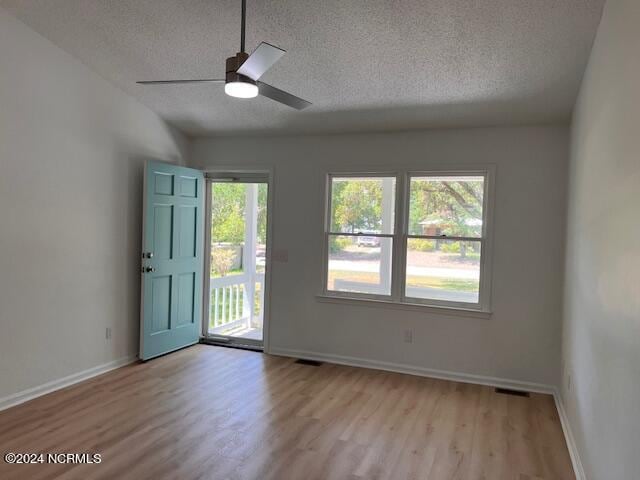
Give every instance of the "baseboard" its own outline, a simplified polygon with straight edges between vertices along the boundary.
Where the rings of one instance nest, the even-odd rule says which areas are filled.
[[[562,399],[557,388],[554,392],[554,397],[556,406],[560,419],[566,443],[568,448],[574,471],[577,480],[587,480],[579,453],[566,412]]]
[[[110,371],[132,363],[137,360],[137,356],[128,356],[89,369],[34,387],[19,392],[2,398],[0,398],[0,411],[20,404],[49,393],[75,384]]]
[[[411,365],[346,356],[309,351],[288,349],[272,347],[268,353],[288,357],[301,358],[351,366],[369,368],[407,374],[482,385],[554,395],[555,387],[548,385],[501,378],[425,368]]]

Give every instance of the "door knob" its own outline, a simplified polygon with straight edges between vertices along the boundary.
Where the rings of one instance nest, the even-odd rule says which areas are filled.
[[[146,273],[150,273],[155,272],[155,268],[153,267],[145,267],[145,269],[144,269]]]

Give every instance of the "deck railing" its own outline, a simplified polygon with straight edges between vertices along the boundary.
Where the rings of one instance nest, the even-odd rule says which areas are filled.
[[[223,277],[210,277],[210,303],[211,307],[209,333],[220,333],[235,328],[262,328],[262,307],[264,299],[264,273],[258,273],[252,274],[245,273],[241,274],[231,275]]]

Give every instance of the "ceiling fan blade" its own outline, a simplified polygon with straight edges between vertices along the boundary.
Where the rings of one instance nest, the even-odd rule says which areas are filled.
[[[299,110],[301,110],[313,104],[312,103],[265,83],[261,82],[257,82],[260,94],[273,100]]]
[[[286,51],[265,42],[262,42],[251,54],[243,64],[238,68],[237,73],[248,77],[256,81],[286,53]]]
[[[220,82],[224,83],[226,81],[223,79],[190,79],[188,80],[165,80],[143,81],[137,81],[136,84],[147,85],[151,85],[174,84],[182,84],[205,83],[220,83]]]

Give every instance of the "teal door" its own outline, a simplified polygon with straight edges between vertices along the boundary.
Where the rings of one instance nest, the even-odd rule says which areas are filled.
[[[164,163],[149,161],[145,166],[144,221],[142,263],[142,289],[140,359],[145,360],[199,342],[202,298],[204,199],[204,177],[200,171]]]

